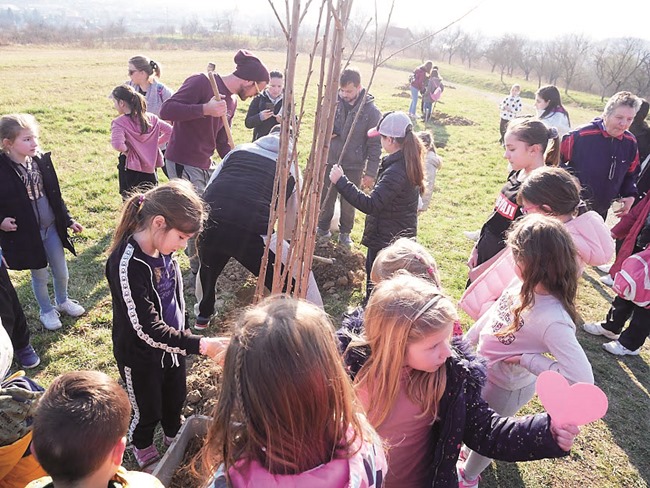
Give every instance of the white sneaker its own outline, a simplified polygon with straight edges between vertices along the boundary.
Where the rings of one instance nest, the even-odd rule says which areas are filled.
[[[604,273],[609,273],[610,270],[612,266],[611,262],[610,264],[606,264],[598,266],[595,267],[600,271]]]
[[[61,328],[62,324],[59,318],[60,314],[55,308],[49,312],[45,314],[41,314],[39,318],[44,327],[48,330],[53,331]]]
[[[79,317],[85,313],[85,309],[75,300],[67,299],[64,303],[56,305],[55,307],[57,311],[65,313],[70,316],[75,317]]]
[[[463,233],[466,238],[471,241],[475,242],[479,240],[481,230],[476,230],[474,231],[464,231]]]
[[[612,354],[621,356],[630,355],[640,355],[640,349],[638,349],[633,351],[628,349],[621,345],[619,341],[611,341],[613,342],[606,343],[602,345],[603,349]]]
[[[612,277],[608,274],[606,275],[604,275],[599,278],[600,282],[607,286],[612,287],[614,283],[614,281]]]
[[[584,323],[582,327],[584,331],[590,334],[598,336],[603,336],[609,338],[607,339],[616,340],[619,338],[619,334],[617,334],[604,328],[600,323]]]

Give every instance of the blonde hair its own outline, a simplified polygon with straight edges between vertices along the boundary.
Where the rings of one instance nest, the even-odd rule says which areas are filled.
[[[454,304],[432,282],[404,273],[399,273],[394,277],[379,283],[371,295],[365,314],[365,337],[371,351],[369,358],[360,371],[355,381],[357,385],[367,391],[370,402],[368,417],[374,427],[381,426],[394,406],[399,390],[408,346],[432,334],[448,329],[451,337],[452,326],[458,317]],[[446,386],[446,367],[441,367],[435,372],[411,370],[407,388],[407,397],[421,407],[423,416],[437,417],[439,404]]]
[[[441,286],[437,264],[434,258],[423,246],[412,239],[403,237],[396,240],[389,246],[383,249],[378,253],[371,270],[371,280],[375,283],[385,280],[391,277],[400,270],[405,270],[415,276],[431,280],[439,289]]]
[[[153,218],[158,215],[164,218],[168,229],[175,229],[187,234],[194,234],[201,231],[207,212],[204,203],[189,182],[181,179],[174,179],[164,185],[154,187],[145,192],[136,191],[124,202],[120,220],[114,234],[109,253],[118,248],[122,242],[135,232],[143,229],[150,225]]]
[[[0,148],[3,152],[7,152],[4,146],[4,140],[6,139],[13,143],[19,135],[21,131],[27,129],[32,131],[36,136],[39,131],[39,126],[35,118],[30,114],[20,113],[4,115],[0,119]]]
[[[244,312],[237,323],[226,354],[223,375],[224,381],[206,440],[198,458],[193,463],[194,473],[201,475],[210,475],[218,463],[224,463],[227,477],[230,468],[238,469],[238,462],[257,461],[272,474],[297,474],[338,458],[347,458],[355,454],[364,439],[376,439],[376,435],[363,416],[351,384],[344,369],[334,338],[333,326],[324,311],[307,302],[275,295]]]

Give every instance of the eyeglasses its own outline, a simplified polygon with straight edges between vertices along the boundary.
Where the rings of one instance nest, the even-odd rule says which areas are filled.
[[[253,82],[257,92],[258,95],[259,93],[260,95],[261,91],[256,81]]]

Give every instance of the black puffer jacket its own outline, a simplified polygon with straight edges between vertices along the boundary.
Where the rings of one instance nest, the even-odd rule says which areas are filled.
[[[24,183],[14,168],[15,164],[5,153],[0,153],[0,222],[7,217],[14,217],[18,230],[11,232],[0,231],[0,246],[3,250],[8,267],[15,270],[40,269],[47,266],[47,260],[43,243],[40,237],[40,228]],[[43,182],[44,191],[55,217],[55,226],[60,239],[64,247],[75,255],[75,249],[68,236],[67,228],[74,223],[62,198],[59,182],[49,152],[33,158],[40,170]]]
[[[454,355],[446,361],[447,385],[439,406],[439,419],[432,427],[431,445],[432,449],[432,488],[456,488],[458,484],[456,467],[462,443],[485,456],[504,461],[525,461],[566,456],[568,452],[562,450],[555,442],[550,431],[550,417],[546,413],[519,417],[503,417],[494,412],[480,396],[486,375],[484,361],[472,353],[469,344],[460,337],[452,339]],[[363,334],[363,310],[345,317],[341,328],[337,333],[340,347],[347,347],[347,330],[356,335]],[[348,371],[357,373],[365,361],[368,353],[366,348],[355,351],[349,349],[345,354],[345,360]]]
[[[360,190],[344,176],[337,181],[336,187],[340,194],[353,206],[367,215],[362,240],[362,244],[372,249],[379,250],[387,246],[397,237],[415,237],[417,233],[417,212],[419,193],[419,189],[410,183],[407,176],[403,153],[401,150],[383,158],[380,166],[376,184],[369,195]]]
[[[260,113],[269,107],[273,106],[273,114],[276,115],[280,112],[283,102],[282,96],[273,102],[265,89],[251,101],[245,121],[245,127],[253,129],[253,136],[252,141],[255,141],[261,137],[269,134],[272,128],[279,123],[275,117],[271,117],[265,120],[261,120]]]

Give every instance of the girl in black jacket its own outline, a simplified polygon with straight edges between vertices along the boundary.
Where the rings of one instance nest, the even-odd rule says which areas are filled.
[[[115,232],[106,267],[106,275],[112,296],[113,316],[113,351],[121,377],[125,383],[134,412],[128,435],[134,447],[133,452],[140,467],[145,467],[159,460],[159,454],[153,442],[153,433],[159,421],[162,425],[166,445],[170,445],[181,425],[181,413],[186,394],[186,379],[185,358],[187,354],[201,354],[213,357],[221,350],[221,341],[191,334],[185,327],[185,307],[180,269],[172,253],[184,248],[190,238],[200,231],[205,215],[203,204],[189,182],[177,178],[166,185],[156,187],[144,193],[133,195],[125,202],[120,222]]]
[[[419,198],[424,189],[424,148],[418,137],[413,133],[411,119],[403,112],[389,112],[379,121],[377,128],[367,133],[371,137],[380,136],[382,148],[388,153],[381,161],[376,184],[370,194],[364,193],[345,177],[342,167],[334,164],[329,176],[331,181],[339,192],[352,206],[367,214],[362,241],[367,248],[366,271],[367,276],[366,301],[372,289],[370,274],[374,260],[378,252],[389,245],[396,237],[415,237],[417,233],[417,214]]]
[[[40,319],[46,329],[55,330],[61,327],[59,311],[75,317],[82,315],[86,311],[77,302],[68,298],[68,271],[64,253],[64,247],[75,255],[75,251],[67,233],[68,227],[76,233],[83,231],[83,227],[72,219],[62,198],[58,180],[49,153],[41,154],[38,147],[38,125],[33,116],[26,114],[4,115],[0,120],[0,141],[2,145],[0,156],[0,242],[8,267],[16,270],[31,269],[32,286],[40,308]],[[48,290],[49,273],[48,264],[52,273],[56,304],[52,305]]]

